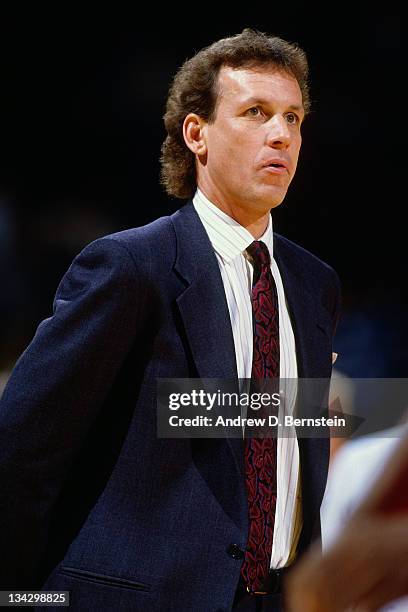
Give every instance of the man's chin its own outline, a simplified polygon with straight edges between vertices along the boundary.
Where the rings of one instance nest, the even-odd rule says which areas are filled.
[[[284,187],[268,185],[264,188],[260,194],[259,201],[266,206],[264,207],[270,209],[278,207],[284,200],[286,195],[288,186]]]
[[[270,208],[272,209],[276,208],[282,204],[284,200],[284,197],[280,198],[282,199],[276,200],[270,203]]]
[[[286,189],[285,191],[277,192],[276,191],[272,194],[269,194],[269,197],[266,199],[267,205],[270,209],[276,208],[282,204],[285,198],[286,194]]]

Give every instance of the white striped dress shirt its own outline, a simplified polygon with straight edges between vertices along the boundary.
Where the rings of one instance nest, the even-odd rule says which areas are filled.
[[[214,205],[198,188],[193,203],[213,246],[219,265],[229,310],[235,349],[238,379],[251,378],[252,366],[253,340],[252,307],[251,300],[253,269],[252,265],[244,255],[244,251],[255,240],[249,231]],[[278,437],[277,454],[277,500],[271,563],[271,568],[278,568],[286,565],[291,554],[297,507],[297,499],[299,472],[299,449],[296,437]],[[297,378],[297,363],[294,337],[279,269],[273,256],[273,242],[272,217],[264,234],[260,238],[268,247],[271,259],[271,271],[276,284],[279,306],[280,376],[282,380]]]

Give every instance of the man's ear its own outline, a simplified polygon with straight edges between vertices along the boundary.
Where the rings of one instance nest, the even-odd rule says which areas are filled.
[[[183,137],[188,148],[196,155],[201,156],[207,153],[207,145],[205,139],[205,130],[206,122],[198,115],[194,113],[189,113],[185,118],[183,124]]]

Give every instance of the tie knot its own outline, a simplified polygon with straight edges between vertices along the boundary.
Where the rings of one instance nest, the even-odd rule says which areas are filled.
[[[254,265],[254,267],[259,269],[263,266],[270,267],[270,256],[268,248],[264,242],[260,241],[254,241],[246,250],[252,258]]]

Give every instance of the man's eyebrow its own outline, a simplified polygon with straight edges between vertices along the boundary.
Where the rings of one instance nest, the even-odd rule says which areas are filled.
[[[250,97],[242,100],[242,105],[254,104],[258,104],[268,106],[274,103],[272,101],[263,98],[257,97]],[[289,104],[288,109],[295,111],[304,112],[304,109],[303,105],[290,105]]]

